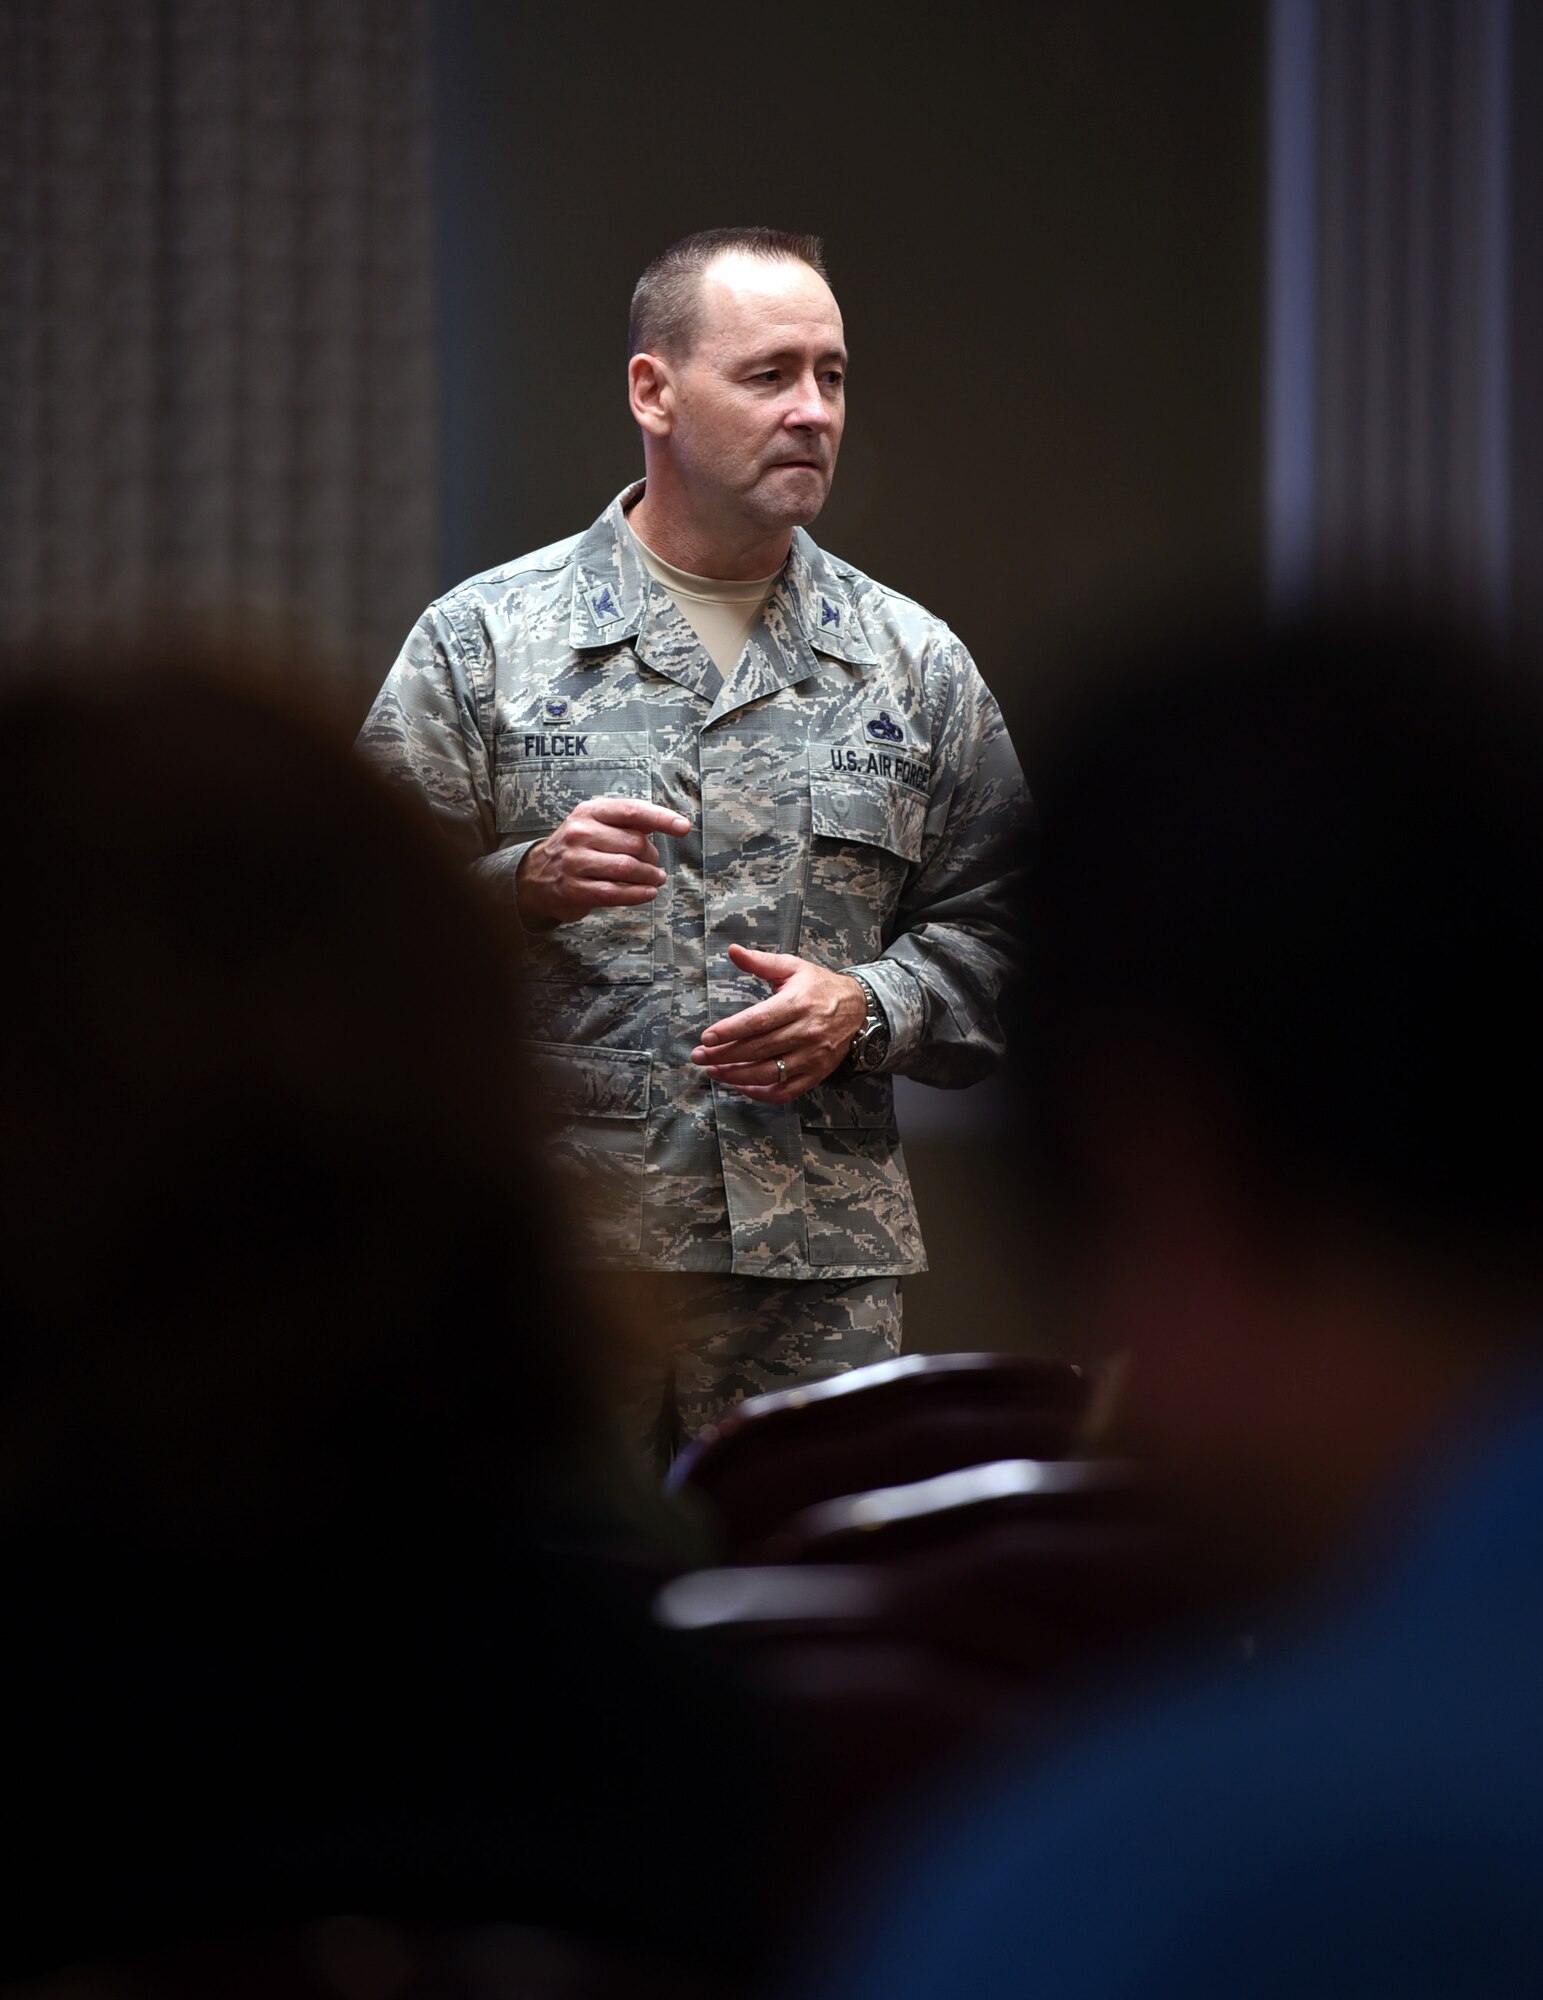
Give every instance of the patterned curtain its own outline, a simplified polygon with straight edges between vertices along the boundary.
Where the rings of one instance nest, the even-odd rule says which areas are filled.
[[[363,692],[377,681],[437,582],[428,18],[425,0],[0,0],[0,397],[0,637],[169,624],[187,616],[266,634],[297,633]]]

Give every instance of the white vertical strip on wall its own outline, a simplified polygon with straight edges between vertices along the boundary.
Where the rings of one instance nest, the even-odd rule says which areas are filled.
[[[1271,605],[1278,613],[1287,610],[1311,587],[1316,520],[1317,446],[1317,0],[1272,0],[1270,17],[1267,223],[1266,482],[1267,581]]]
[[[1479,422],[1480,431],[1479,556],[1484,601],[1497,628],[1504,629],[1509,617],[1511,552],[1510,241],[1512,0],[1483,0],[1482,94],[1484,109],[1483,123],[1481,257],[1483,303]]]

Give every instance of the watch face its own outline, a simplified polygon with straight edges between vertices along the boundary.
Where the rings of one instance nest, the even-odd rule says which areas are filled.
[[[889,1043],[888,1025],[876,996],[866,982],[858,979],[866,1001],[866,1017],[852,1043],[849,1055],[850,1068],[858,1073],[876,1067],[885,1057]]]
[[[888,1034],[885,1025],[879,1022],[872,1022],[865,1026],[856,1039],[853,1050],[854,1066],[860,1070],[872,1068],[883,1059],[888,1047]]]

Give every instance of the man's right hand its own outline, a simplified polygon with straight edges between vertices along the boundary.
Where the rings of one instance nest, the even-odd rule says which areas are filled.
[[[666,878],[649,833],[684,835],[692,822],[680,814],[639,800],[601,797],[581,804],[551,833],[533,845],[524,856],[516,875],[516,892],[522,924],[536,932],[579,920],[596,908],[635,905],[653,900]]]

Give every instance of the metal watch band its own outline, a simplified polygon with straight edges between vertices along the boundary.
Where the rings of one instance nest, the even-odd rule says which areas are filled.
[[[887,1053],[889,1038],[888,1022],[878,998],[870,984],[858,974],[853,974],[866,998],[866,1012],[864,1021],[854,1037],[844,1066],[856,1073],[862,1073],[877,1066]]]

